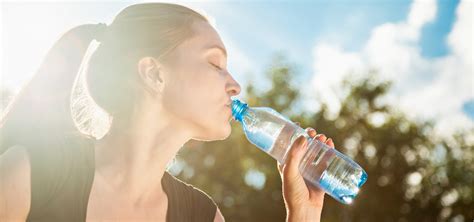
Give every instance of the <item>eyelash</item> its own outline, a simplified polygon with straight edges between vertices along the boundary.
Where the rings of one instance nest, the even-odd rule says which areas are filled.
[[[224,70],[218,66],[213,64],[214,63],[210,63],[212,66],[220,71]]]

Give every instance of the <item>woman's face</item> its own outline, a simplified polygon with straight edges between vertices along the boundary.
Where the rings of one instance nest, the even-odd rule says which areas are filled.
[[[206,22],[195,22],[192,27],[194,32],[193,36],[186,40],[166,56],[162,70],[164,73],[164,83],[162,97],[162,104],[167,113],[173,116],[174,121],[177,121],[193,133],[193,139],[202,140],[218,140],[227,138],[231,132],[230,121],[232,117],[231,112],[231,97],[239,94],[241,90],[240,86],[234,79],[227,69],[227,54],[224,45],[215,29],[211,25]]]

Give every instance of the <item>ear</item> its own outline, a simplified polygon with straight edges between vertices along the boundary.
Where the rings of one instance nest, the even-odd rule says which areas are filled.
[[[154,95],[160,94],[162,92],[164,85],[163,77],[163,73],[159,72],[161,71],[161,65],[157,60],[152,57],[144,57],[139,60],[138,65],[138,72],[140,79],[144,86],[147,91]]]

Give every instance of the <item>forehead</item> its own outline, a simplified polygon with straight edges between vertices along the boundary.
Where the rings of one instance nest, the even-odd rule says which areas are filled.
[[[209,23],[203,21],[194,22],[191,26],[192,32],[191,37],[190,37],[180,44],[174,49],[166,56],[162,58],[162,61],[169,64],[179,63],[184,62],[188,62],[192,58],[202,57],[203,56],[211,53],[215,53],[224,56],[227,60],[227,53],[224,45],[220,37],[217,32]]]
[[[218,33],[209,23],[201,21],[192,23],[192,27],[193,35],[188,40],[184,42],[183,47],[185,47],[189,50],[193,50],[195,52],[201,53],[206,52],[210,50],[214,50],[218,52],[222,52],[227,57],[227,53],[224,45]]]

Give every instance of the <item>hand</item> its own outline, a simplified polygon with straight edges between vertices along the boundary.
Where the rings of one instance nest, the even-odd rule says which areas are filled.
[[[299,137],[294,143],[290,149],[285,164],[282,165],[278,164],[278,168],[282,181],[282,187],[284,200],[287,211],[287,222],[300,221],[320,221],[325,192],[322,190],[310,184],[306,183],[298,168],[299,164],[307,150],[308,146],[308,142],[305,137]],[[318,134],[313,128],[307,128],[306,131],[310,137],[318,140],[333,148],[334,148],[333,140],[322,134]]]

